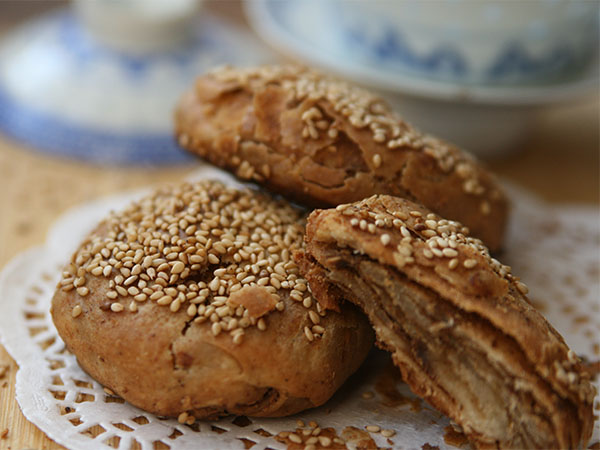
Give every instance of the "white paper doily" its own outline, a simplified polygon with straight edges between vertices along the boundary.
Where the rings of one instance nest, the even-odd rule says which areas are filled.
[[[5,268],[0,276],[0,327],[2,343],[19,365],[16,384],[17,400],[25,416],[55,441],[71,449],[235,449],[284,449],[287,445],[276,440],[275,435],[282,431],[297,431],[301,419],[306,425],[306,434],[311,433],[309,422],[315,421],[321,429],[331,428],[353,449],[362,438],[363,447],[375,444],[387,448],[420,449],[427,443],[442,449],[451,448],[443,439],[449,420],[413,396],[403,383],[390,380],[389,358],[381,352],[374,351],[360,370],[326,405],[288,418],[276,419],[251,419],[230,417],[216,422],[198,422],[192,426],[183,425],[172,419],[161,419],[132,406],[104,392],[103,388],[80,369],[73,355],[67,352],[52,323],[48,310],[61,267],[87,232],[112,209],[119,209],[144,192],[139,191],[108,198],[73,209],[60,218],[49,233],[46,244],[18,255]],[[511,188],[514,207],[505,254],[501,258],[530,287],[530,297],[578,354],[592,361],[600,359],[600,224],[598,212],[592,209],[567,207],[550,208],[522,191]],[[203,169],[192,177],[216,177],[231,183],[231,178],[214,169]],[[391,438],[364,431],[368,424],[395,431]],[[600,433],[596,425],[592,442],[599,441]]]

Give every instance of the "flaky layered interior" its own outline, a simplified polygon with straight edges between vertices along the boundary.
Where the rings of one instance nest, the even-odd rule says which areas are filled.
[[[577,420],[577,406],[557,395],[546,381],[538,375],[520,347],[513,339],[476,314],[461,310],[435,292],[413,282],[394,267],[383,265],[348,249],[341,249],[331,244],[313,245],[305,263],[308,267],[306,275],[316,296],[340,296],[360,306],[368,316],[376,332],[378,344],[392,352],[393,359],[412,390],[460,424],[470,439],[480,447],[523,448],[573,448],[578,446],[582,430]]]

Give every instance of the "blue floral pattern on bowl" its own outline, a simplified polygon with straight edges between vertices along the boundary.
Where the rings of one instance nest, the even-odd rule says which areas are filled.
[[[405,72],[415,76],[461,83],[524,83],[560,78],[579,71],[598,52],[599,13],[598,3],[576,0],[560,2],[552,1],[503,2],[455,0],[418,2],[409,0],[402,1],[378,0],[366,1],[322,0],[321,9],[331,23],[330,42],[324,43],[334,53],[381,70]]]

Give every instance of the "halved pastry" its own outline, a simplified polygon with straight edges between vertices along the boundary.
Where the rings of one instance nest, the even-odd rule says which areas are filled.
[[[586,444],[591,435],[593,423],[592,405],[595,391],[579,359],[549,323],[527,300],[527,287],[510,273],[510,269],[489,256],[488,250],[479,240],[469,237],[461,224],[441,218],[416,203],[380,194],[354,204],[340,205],[335,209],[314,211],[308,219],[305,253],[296,254],[302,275],[308,280],[314,296],[327,308],[338,309],[338,299],[343,298],[361,306],[375,328],[378,344],[392,353],[392,357],[411,389],[461,426],[465,433],[478,448],[576,448]]]

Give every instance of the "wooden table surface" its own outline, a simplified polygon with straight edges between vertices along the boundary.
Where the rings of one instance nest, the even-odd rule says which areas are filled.
[[[70,207],[109,194],[132,188],[180,180],[192,171],[194,166],[157,169],[139,168],[101,168],[38,153],[0,135],[0,268],[16,255],[29,247],[43,243],[50,224]],[[600,203],[599,174],[599,100],[597,95],[574,104],[545,110],[540,112],[525,142],[512,154],[501,160],[489,161],[488,166],[500,176],[529,189],[549,202],[587,204],[598,207]],[[14,389],[17,366],[0,345],[0,449],[62,449],[23,417],[16,402]],[[0,2],[0,33],[6,32],[23,21],[44,11],[53,5],[46,2]],[[232,12],[239,19],[239,9]],[[221,6],[216,8],[222,13],[226,9]],[[2,303],[0,298],[0,314],[2,314]]]

